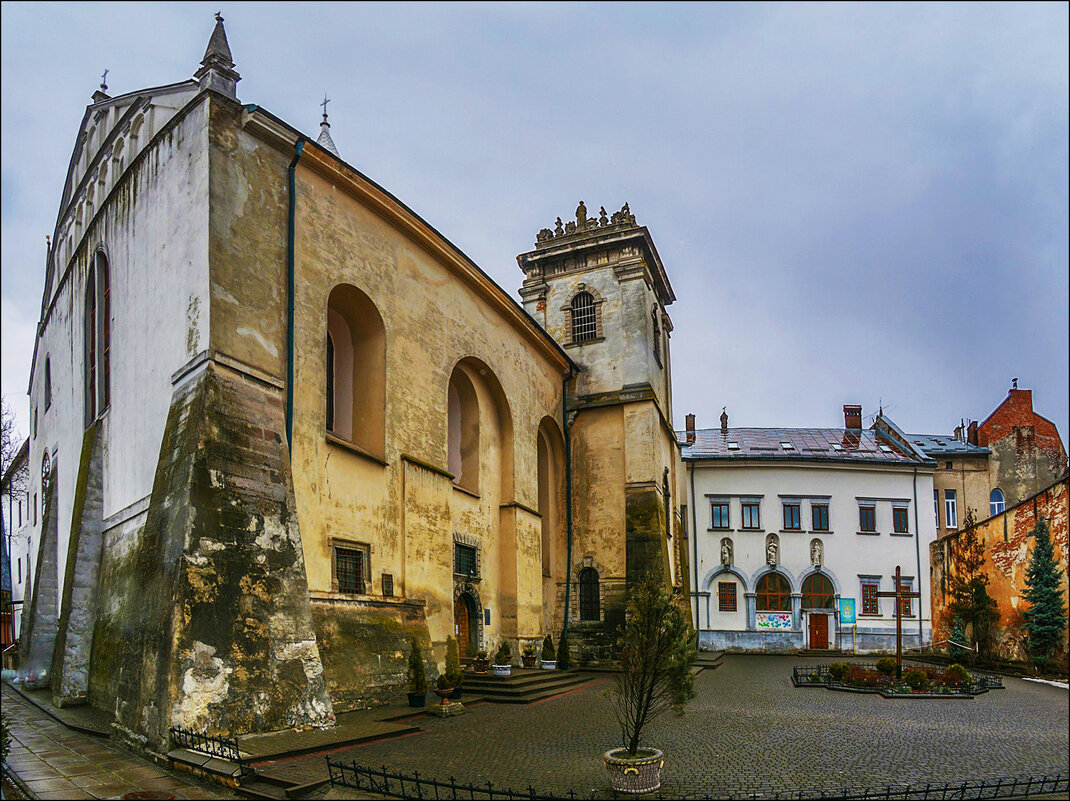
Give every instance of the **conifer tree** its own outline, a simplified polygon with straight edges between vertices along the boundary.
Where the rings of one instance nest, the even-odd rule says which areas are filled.
[[[1026,588],[1022,594],[1029,605],[1023,612],[1025,620],[1023,627],[1028,637],[1029,651],[1034,658],[1042,663],[1052,656],[1061,643],[1063,632],[1067,624],[1067,615],[1060,588],[1063,577],[1055,558],[1047,521],[1041,518],[1032,533],[1035,543],[1026,575]]]
[[[993,637],[993,627],[1000,617],[997,603],[988,593],[989,578],[985,572],[985,544],[977,536],[972,508],[967,511],[964,521],[964,527],[959,537],[959,546],[955,561],[957,570],[952,579],[951,594],[952,600],[949,606],[951,613],[963,623],[972,626],[972,637],[981,655],[987,657],[990,653]]]

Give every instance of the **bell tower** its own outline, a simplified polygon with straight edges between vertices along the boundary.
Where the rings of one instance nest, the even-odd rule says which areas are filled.
[[[591,647],[609,644],[623,619],[627,588],[649,573],[687,591],[686,549],[680,549],[674,498],[678,451],[672,427],[670,337],[672,325],[667,309],[676,299],[649,230],[638,224],[627,203],[610,216],[603,207],[592,217],[581,200],[573,220],[540,230],[534,249],[516,257],[525,275],[520,291],[526,311],[561,345],[580,369],[568,386],[569,436],[572,458],[573,544],[567,584],[558,592],[558,619],[563,614],[567,598],[570,631]],[[597,599],[592,598],[593,573],[597,572]]]

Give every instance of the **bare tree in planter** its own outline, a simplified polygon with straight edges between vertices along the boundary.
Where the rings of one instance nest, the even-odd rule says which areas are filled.
[[[640,749],[641,735],[645,726],[669,710],[682,714],[684,705],[694,696],[694,679],[690,669],[696,653],[696,635],[690,623],[690,616],[677,597],[670,593],[655,579],[649,577],[632,589],[627,604],[625,629],[618,642],[620,665],[610,696],[621,732],[623,747],[606,752],[603,759],[610,772],[614,789],[621,792],[649,792],[659,787],[663,752],[653,748]]]

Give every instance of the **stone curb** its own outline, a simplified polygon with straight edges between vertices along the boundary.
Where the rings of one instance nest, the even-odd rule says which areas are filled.
[[[3,775],[8,779],[29,799],[37,799],[37,797],[23,781],[12,768],[9,767],[6,762],[2,762],[2,769]]]

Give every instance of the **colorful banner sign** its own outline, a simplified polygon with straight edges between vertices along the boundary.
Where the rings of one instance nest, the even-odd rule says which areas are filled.
[[[839,598],[839,616],[841,625],[852,625],[856,623],[856,599],[852,598]]]
[[[760,630],[791,630],[793,615],[789,612],[760,612],[756,614],[756,628]]]

